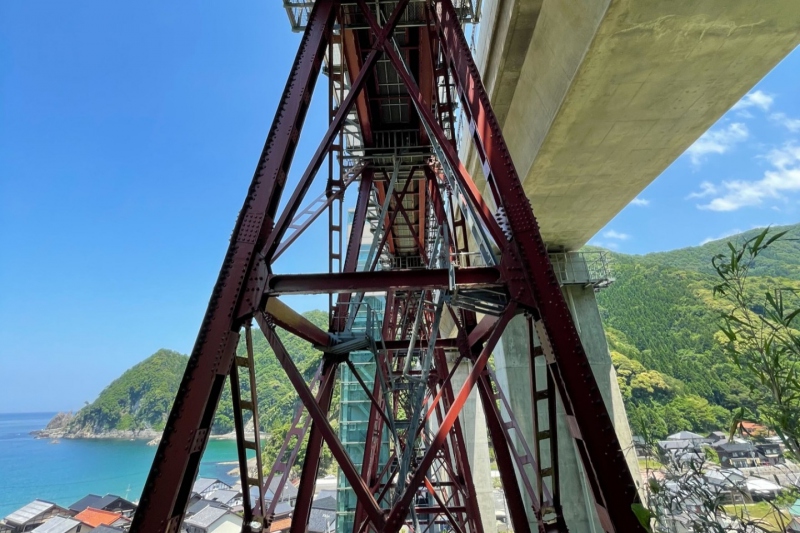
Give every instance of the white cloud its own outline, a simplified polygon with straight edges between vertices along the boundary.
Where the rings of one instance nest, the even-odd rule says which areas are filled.
[[[774,113],[770,115],[770,119],[779,124],[783,126],[792,132],[800,132],[800,119],[793,118],[789,117],[784,113]]]
[[[619,250],[619,243],[615,242],[597,241],[592,241],[594,242],[590,242],[590,244],[603,248],[615,250]]]
[[[712,184],[700,184],[705,188],[698,193],[693,193],[690,197],[716,196],[708,203],[697,207],[714,211],[733,211],[744,207],[761,205],[765,199],[784,199],[786,193],[796,192],[800,191],[800,145],[788,144],[780,149],[773,149],[766,157],[773,168],[765,172],[761,179],[754,181],[737,180],[723,182],[719,187]]]
[[[631,200],[630,204],[638,206],[648,206],[650,203],[650,201],[646,199],[640,198],[633,198],[635,199]]]
[[[731,108],[739,111],[752,107],[758,107],[764,111],[768,111],[774,101],[774,97],[760,90],[755,91],[747,94]]]
[[[630,235],[612,230],[608,230],[602,235],[609,239],[626,240],[630,238]]]
[[[711,195],[715,194],[719,191],[716,186],[710,182],[705,181],[700,184],[700,191],[690,193],[687,197],[687,199],[698,198],[702,198]]]
[[[737,228],[723,233],[715,237],[709,237],[703,240],[700,244],[701,246],[707,243],[735,235],[743,231]]]
[[[723,154],[730,150],[734,145],[747,139],[749,135],[749,131],[744,123],[732,123],[722,129],[710,130],[705,133],[692,145],[687,150],[694,165],[700,165],[707,154]]]

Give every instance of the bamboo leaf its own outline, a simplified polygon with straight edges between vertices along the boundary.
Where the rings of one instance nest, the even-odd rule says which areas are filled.
[[[755,238],[755,242],[753,243],[752,247],[756,252],[758,251],[761,244],[764,239],[769,231],[769,227],[767,227]]]
[[[653,515],[652,511],[651,511],[645,507],[640,503],[635,503],[631,505],[631,508],[637,518],[639,522],[642,526],[648,532],[652,532],[650,523],[652,519]]]
[[[765,247],[768,246],[788,233],[788,231],[783,231],[774,235],[769,239],[768,240],[765,246]]]

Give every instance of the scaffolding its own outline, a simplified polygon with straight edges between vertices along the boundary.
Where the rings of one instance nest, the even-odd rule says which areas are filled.
[[[615,281],[612,271],[608,253],[604,251],[581,251],[576,252],[550,253],[550,260],[557,277],[561,285],[575,285],[592,286],[597,290],[608,287]]]

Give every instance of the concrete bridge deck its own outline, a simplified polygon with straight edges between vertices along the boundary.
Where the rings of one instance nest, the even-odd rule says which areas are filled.
[[[800,42],[800,4],[795,0],[756,2],[749,0],[484,0],[476,57],[515,163],[549,246],[554,249],[575,249],[583,245],[668,166]],[[467,167],[477,179],[480,171],[471,153]]]

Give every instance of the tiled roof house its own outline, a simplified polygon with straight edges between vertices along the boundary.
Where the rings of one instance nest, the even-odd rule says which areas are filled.
[[[79,520],[93,527],[96,527],[100,525],[113,525],[122,519],[123,517],[121,513],[114,512],[88,507],[83,511],[75,515],[75,519]]]

